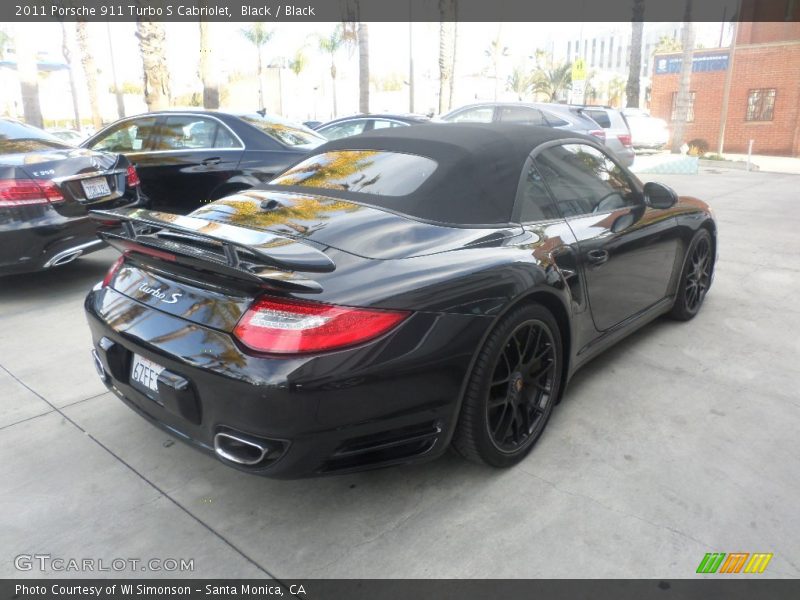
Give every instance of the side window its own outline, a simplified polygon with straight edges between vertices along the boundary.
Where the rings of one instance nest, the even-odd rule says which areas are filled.
[[[569,125],[567,121],[550,113],[543,113],[545,119],[547,124],[551,127],[563,127]]]
[[[215,147],[215,140],[217,133],[218,123],[214,120],[192,115],[176,115],[168,117],[160,129],[160,133],[156,150],[208,149]]]
[[[516,200],[519,207],[519,220],[523,223],[559,218],[560,216],[547,190],[542,177],[532,159],[528,159],[524,167]]]
[[[372,121],[373,125],[373,129],[393,128],[396,127],[403,125],[395,121],[391,121],[382,119],[376,119]]]
[[[360,134],[364,131],[367,121],[363,120],[361,121],[352,121],[338,124],[318,130],[319,133],[329,140],[333,140]]]
[[[502,106],[499,110],[499,120],[505,122],[522,123],[545,126],[547,125],[541,111],[537,109],[529,107],[507,106]]]
[[[131,153],[147,150],[147,142],[152,133],[156,121],[156,117],[146,117],[121,123],[109,131],[102,137],[95,141],[91,147],[95,150],[122,153]]]
[[[639,204],[639,196],[625,172],[603,152],[591,146],[583,144],[565,144],[546,149],[537,155],[536,164],[556,201],[561,214],[565,217],[608,212]]]
[[[490,106],[478,107],[464,110],[454,115],[447,120],[450,122],[468,122],[489,123],[493,121],[494,108]]]
[[[214,148],[223,149],[228,149],[232,148],[234,149],[241,148],[241,144],[231,133],[226,127],[220,126],[218,125],[215,142],[214,143]]]
[[[611,122],[609,116],[605,111],[599,110],[584,110],[584,113],[597,123],[601,127],[605,129],[611,128]]]

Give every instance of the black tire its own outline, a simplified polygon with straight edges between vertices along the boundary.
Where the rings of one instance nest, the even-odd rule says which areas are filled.
[[[685,321],[692,319],[700,310],[711,283],[711,278],[714,266],[713,246],[710,234],[705,228],[701,228],[694,236],[687,250],[685,264],[678,285],[674,304],[669,314],[670,317],[676,320]]]
[[[501,320],[489,336],[479,354],[468,383],[453,441],[454,449],[467,460],[500,468],[509,467],[521,461],[531,450],[543,432],[558,398],[563,367],[562,344],[558,325],[552,314],[540,304],[528,304],[515,309]]]

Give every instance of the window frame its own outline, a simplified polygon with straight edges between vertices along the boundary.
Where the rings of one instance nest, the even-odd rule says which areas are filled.
[[[139,154],[153,151],[154,143],[158,136],[157,132],[161,122],[160,115],[154,114],[146,114],[127,118],[112,124],[100,131],[92,137],[85,147],[94,150],[99,143],[105,139],[121,130],[129,127],[133,124],[147,120],[152,119],[153,123],[150,131],[148,135],[144,140],[142,149],[128,152],[116,152],[124,154]],[[112,152],[109,150],[98,150],[101,151]]]
[[[533,160],[538,172],[541,174],[541,170],[537,161],[538,156],[543,152],[554,147],[578,144],[588,146],[600,152],[618,168],[622,171],[632,190],[637,196],[636,204],[596,213],[592,212],[565,216],[558,201],[545,177],[542,178],[551,200],[555,205],[559,218],[567,221],[573,219],[610,214],[618,210],[633,210],[647,208],[644,199],[643,184],[635,175],[617,161],[612,155],[599,145],[587,140],[575,138],[566,139],[554,140],[542,144],[533,150],[530,156]],[[513,214],[515,218],[519,215],[515,198],[515,204]]]
[[[511,216],[512,222],[522,225],[529,225],[537,223],[564,221],[564,218],[558,206],[548,185],[542,176],[535,159],[538,147],[528,157],[523,165],[518,184]],[[550,218],[531,220],[522,220],[523,204],[523,186],[527,178],[527,174],[530,168],[534,169],[539,175],[542,181],[550,206],[554,211],[557,216]]]
[[[150,147],[153,149],[146,151],[151,154],[174,153],[203,152],[242,151],[246,149],[244,143],[232,128],[231,128],[220,119],[212,115],[201,113],[176,113],[170,112],[157,115],[159,118],[156,127],[156,134],[152,137]],[[166,124],[168,119],[173,117],[186,117],[198,119],[205,119],[216,122],[218,128],[220,127],[225,128],[232,137],[239,145],[238,147],[220,148],[212,147],[166,149],[158,149],[158,146],[163,136],[162,129]],[[216,140],[217,132],[215,132],[214,140]]]
[[[696,100],[696,91],[689,90],[691,102],[687,114],[686,123],[693,123],[695,119],[694,109]],[[678,91],[672,92],[672,93],[670,120],[671,123],[675,121],[676,117]]]
[[[777,88],[754,88],[748,89],[747,100],[745,108],[745,122],[768,123],[774,122],[775,116],[775,106],[777,98]],[[755,115],[751,115],[751,97],[757,92],[766,93],[760,100],[760,105],[759,118],[756,118]],[[765,100],[771,100],[769,114],[769,118],[763,118]]]

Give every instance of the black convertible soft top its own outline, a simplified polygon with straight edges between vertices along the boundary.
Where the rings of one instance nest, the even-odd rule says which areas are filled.
[[[442,223],[469,225],[503,224],[511,221],[515,197],[525,161],[536,146],[551,140],[573,138],[592,139],[577,133],[530,125],[494,123],[490,124],[469,123],[465,124],[432,124],[376,130],[360,135],[331,141],[315,149],[312,155],[341,150],[378,150],[424,156],[436,161],[438,167],[418,188],[405,196],[385,196],[327,188],[324,194],[388,209],[420,219]]]

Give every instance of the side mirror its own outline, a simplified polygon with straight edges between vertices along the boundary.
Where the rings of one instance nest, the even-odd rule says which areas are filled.
[[[644,185],[644,198],[646,205],[656,209],[669,209],[677,203],[678,197],[676,193],[669,187],[663,184],[655,182],[649,182]]]

